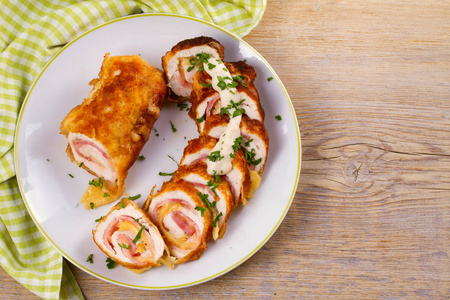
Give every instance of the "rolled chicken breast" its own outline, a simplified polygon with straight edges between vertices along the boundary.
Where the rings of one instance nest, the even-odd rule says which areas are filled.
[[[171,92],[169,96],[169,99],[175,102],[181,102],[187,99],[190,95],[192,89],[193,77],[194,75],[203,65],[201,54],[207,55],[214,58],[223,59],[224,55],[224,47],[216,40],[210,37],[201,36],[195,38],[183,40],[176,45],[162,57],[162,66],[165,72],[166,79]]]
[[[93,239],[98,246],[105,254],[118,263],[127,268],[137,273],[140,273],[162,263],[168,265],[173,268],[173,259],[170,258],[167,248],[161,235],[156,227],[150,220],[144,211],[139,208],[134,202],[128,199],[124,199],[115,205],[107,215],[102,217],[93,233]]]
[[[191,260],[199,259],[207,247],[207,242],[211,237],[213,221],[210,212],[201,198],[198,191],[192,183],[182,180],[165,182],[160,190],[154,195],[150,195],[144,205],[144,210],[147,209],[147,212],[153,222],[159,229],[170,251],[171,256],[175,257],[175,264],[181,264]]]
[[[119,198],[123,192],[128,171],[138,157],[141,150],[148,139],[154,123],[158,118],[166,93],[165,81],[162,71],[150,65],[138,55],[128,56],[111,56],[107,53],[104,58],[98,78],[90,82],[93,88],[84,102],[71,110],[62,122],[60,128],[61,133],[67,137],[68,141],[67,153],[70,159],[98,178],[98,180],[93,180],[82,198],[86,208],[96,207],[113,201]]]

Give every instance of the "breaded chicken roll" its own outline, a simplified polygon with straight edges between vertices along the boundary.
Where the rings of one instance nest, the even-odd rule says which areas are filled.
[[[113,201],[119,198],[124,191],[125,181],[129,170],[138,157],[141,150],[148,139],[154,123],[158,118],[166,93],[166,86],[162,71],[150,65],[138,55],[128,56],[111,56],[106,53],[98,78],[91,81],[93,89],[83,103],[72,109],[62,122],[60,128],[61,133],[67,137],[68,141],[67,154],[72,160],[100,179],[92,181],[82,200],[86,208],[96,207]]]

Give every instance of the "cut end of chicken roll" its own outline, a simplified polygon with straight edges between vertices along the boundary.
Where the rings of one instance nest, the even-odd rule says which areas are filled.
[[[101,219],[93,233],[93,238],[95,242],[102,251],[112,259],[123,266],[135,272],[140,273],[155,266],[159,266],[162,262],[167,264],[168,252],[163,239],[157,228],[153,224],[143,210],[140,209],[135,203],[128,199],[123,199],[116,205],[112,209],[108,214]]]
[[[222,59],[224,56],[224,47],[216,40],[210,37],[201,36],[195,38],[183,40],[176,45],[162,57],[162,65],[165,72],[167,84],[171,92],[168,99],[175,102],[181,102],[187,99],[190,95],[192,89],[193,77],[198,70],[202,63],[200,55],[207,55],[213,58]]]

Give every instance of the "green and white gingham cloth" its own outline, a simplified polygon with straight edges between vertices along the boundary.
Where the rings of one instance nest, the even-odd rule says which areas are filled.
[[[143,13],[171,13],[196,17],[216,24],[225,28],[241,37],[249,33],[258,23],[262,17],[266,6],[266,0],[197,0],[189,1],[167,0],[143,0],[139,1],[115,0],[88,1],[66,0],[62,1],[54,0],[0,0],[0,7],[0,184],[0,265],[12,276],[33,293],[44,299],[83,299],[82,293],[74,277],[62,257],[42,235],[28,213],[20,194],[15,176],[13,157],[13,142],[17,118],[23,100],[30,86],[43,67],[60,48],[82,33],[98,25],[113,19],[132,14]]]

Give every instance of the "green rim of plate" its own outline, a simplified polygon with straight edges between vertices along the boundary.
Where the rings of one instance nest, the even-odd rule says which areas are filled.
[[[134,18],[157,16],[161,16],[181,18],[199,22],[217,29],[229,35],[240,42],[244,44],[256,54],[270,71],[274,76],[283,91],[291,109],[297,135],[298,159],[297,172],[295,182],[289,201],[284,210],[283,213],[274,227],[258,246],[237,262],[225,269],[215,274],[196,281],[191,282],[178,285],[158,287],[127,284],[105,277],[90,270],[80,264],[60,249],[45,232],[30,209],[26,199],[19,173],[18,159],[18,146],[14,150],[14,160],[16,176],[21,194],[27,208],[34,222],[41,232],[52,245],[60,252],[62,256],[81,269],[92,275],[108,282],[127,287],[140,289],[159,290],[166,290],[187,287],[202,283],[218,277],[232,270],[247,260],[254,254],[268,241],[278,228],[286,215],[293,201],[299,180],[301,167],[301,143],[300,132],[294,107],[286,90],[280,79],[274,70],[262,56],[252,47],[249,44],[233,33],[219,26],[198,18],[173,14],[163,13],[144,13],[146,14],[131,15],[115,19],[95,27],[85,32],[68,43],[57,52],[43,68],[30,87],[24,100],[17,120],[14,144],[17,145],[19,128],[24,111],[29,98],[35,86],[44,72],[49,66],[64,50],[77,41],[88,34],[110,24]]]

